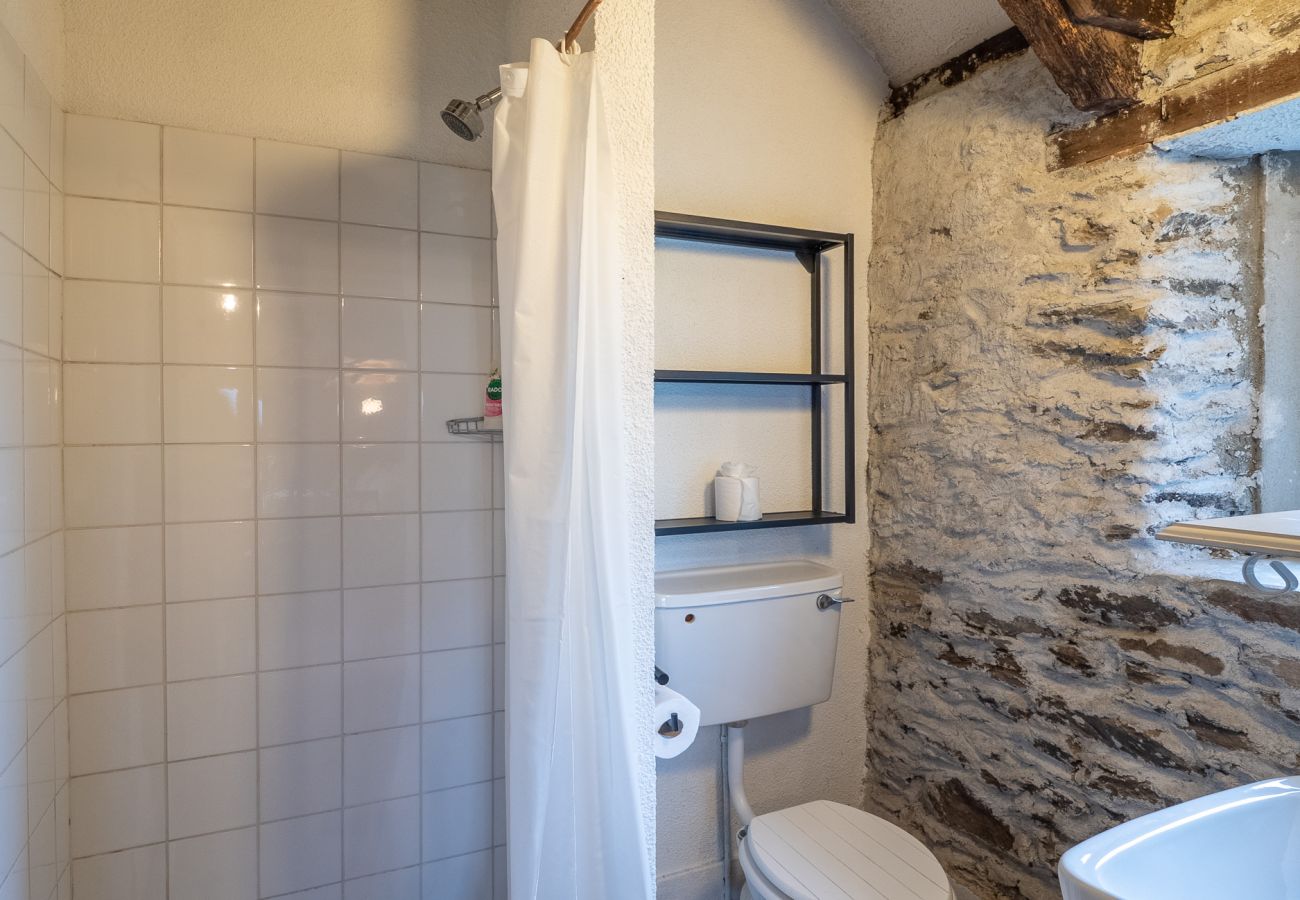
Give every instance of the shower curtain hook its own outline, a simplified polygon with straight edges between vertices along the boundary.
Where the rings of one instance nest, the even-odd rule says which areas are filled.
[[[1252,555],[1243,563],[1243,576],[1248,585],[1257,590],[1272,593],[1288,593],[1300,588],[1300,579],[1281,561],[1266,556]],[[1261,583],[1255,573],[1255,568],[1261,561],[1268,561],[1270,568],[1283,580],[1283,586],[1279,588],[1265,585]]]

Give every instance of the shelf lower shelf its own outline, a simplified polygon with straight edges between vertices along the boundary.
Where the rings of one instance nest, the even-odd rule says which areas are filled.
[[[656,536],[677,535],[763,529],[853,522],[847,514],[834,512],[793,511],[787,512],[766,513],[761,520],[744,522],[723,522],[711,517],[664,519],[655,521]]]
[[[803,385],[843,384],[847,382],[847,376],[839,374],[748,372],[697,370],[655,370],[655,381],[659,383],[736,384]]]

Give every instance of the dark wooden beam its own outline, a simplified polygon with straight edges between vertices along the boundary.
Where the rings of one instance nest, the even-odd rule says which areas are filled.
[[[1062,0],[999,0],[1000,4],[1014,23],[1028,39],[1032,49],[1053,76],[1058,85],[1076,107],[1084,111],[1109,112],[1131,105],[1137,101],[1142,81],[1140,62],[1141,42],[1127,35],[1073,21]]]
[[[1071,14],[1077,22],[1112,30],[1143,40],[1166,38],[1174,34],[1172,24],[1178,0],[1064,0]]]
[[[1300,99],[1300,50],[1290,50],[1260,61],[1242,63],[1175,88],[1158,99],[1103,117],[1085,125],[1064,130],[1049,136],[1049,144],[1054,150],[1054,158],[1049,164],[1052,169],[1074,167],[1139,151],[1156,141],[1233,119],[1243,114],[1291,99]]]
[[[984,41],[963,53],[899,86],[893,86],[887,102],[888,118],[894,118],[902,114],[909,105],[968,79],[978,70],[992,63],[1021,53],[1028,49],[1029,43],[1019,29],[1013,27]]]

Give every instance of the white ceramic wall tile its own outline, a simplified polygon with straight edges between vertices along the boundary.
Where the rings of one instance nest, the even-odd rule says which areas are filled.
[[[423,516],[422,537],[423,578],[427,580],[449,580],[485,577],[492,574],[492,518],[489,512],[456,512],[452,513],[428,513]]]
[[[419,439],[419,376],[413,373],[369,372],[345,372],[343,376],[343,440],[356,442],[379,441],[414,441]]]
[[[337,882],[342,878],[342,867],[338,852],[342,842],[342,827],[341,812],[331,812],[312,816],[266,824],[260,827],[259,873],[262,895],[268,897]]]
[[[267,748],[260,751],[260,804],[262,821],[271,821],[323,812],[342,807],[342,738],[334,737]]]
[[[493,642],[493,582],[486,578],[462,581],[429,582],[422,586],[422,649],[426,651],[444,650],[487,645]]]
[[[294,369],[260,369],[258,377],[258,440],[265,442],[337,442],[339,438],[339,376],[337,371]]]
[[[258,665],[263,670],[290,668],[336,662],[340,661],[341,633],[341,596],[339,591],[263,596],[258,600]]]
[[[474,442],[463,442],[458,444],[426,444],[421,447],[421,474],[422,508],[426,511],[483,510],[492,508],[492,460],[491,445]]]
[[[492,792],[490,782],[426,793],[423,797],[422,822],[424,859],[428,861],[470,853],[492,847]]]
[[[329,295],[289,294],[259,292],[258,297],[257,360],[260,365],[318,367],[333,367],[338,365],[340,303],[338,297]]]
[[[159,605],[72,613],[68,615],[67,632],[69,668],[69,690],[74,693],[132,687],[158,683],[163,680],[162,609]]]
[[[158,206],[128,202],[81,198],[70,196],[65,199],[65,275],[72,277],[118,281],[159,282],[160,238],[160,210]]]
[[[258,531],[258,583],[262,593],[267,594],[330,590],[341,587],[339,555],[341,546],[341,527],[339,518],[311,518],[303,519],[269,520],[261,522]]]
[[[449,374],[421,375],[421,440],[429,442],[446,442],[463,443],[465,439],[448,434],[445,423],[448,419],[483,415],[487,380],[485,376]]]
[[[424,865],[422,873],[425,897],[436,896],[444,891],[446,896],[476,900],[490,900],[493,896],[493,853],[490,849],[443,859]]]
[[[339,215],[339,151],[322,148],[261,140],[256,141],[256,187],[258,212],[300,217],[337,220]]]
[[[17,139],[21,139],[24,125],[24,99],[23,95],[25,59],[18,45],[6,30],[0,30],[0,125]]]
[[[24,118],[21,142],[28,155],[40,166],[43,172],[49,172],[51,119],[53,114],[53,103],[48,91],[30,59],[25,60],[24,80]]]
[[[252,285],[252,270],[253,218],[251,214],[165,205],[163,209],[163,237],[162,272],[163,280],[169,283],[226,287],[246,287]]]
[[[430,723],[423,726],[422,743],[422,790],[431,791],[489,781],[493,776],[493,715],[479,715]]]
[[[421,599],[419,586],[414,585],[395,586],[347,590],[343,600],[343,651],[345,659],[351,660],[401,655],[420,652]]]
[[[245,366],[254,364],[254,327],[255,313],[251,292],[227,288],[208,288],[167,285],[162,291],[163,362],[171,363]]]
[[[249,367],[166,366],[163,370],[163,393],[164,439],[169,443],[252,442],[255,432],[254,401],[254,370]]]
[[[162,481],[161,448],[157,446],[132,446],[128,447],[67,447],[64,452],[66,520],[69,527],[85,527],[150,524],[160,523],[162,512]]]
[[[256,254],[255,277],[258,290],[281,290],[322,293],[338,293],[339,228],[335,223],[258,215],[256,223]]]
[[[419,726],[410,726],[349,735],[344,738],[344,805],[353,806],[414,795],[420,792],[421,737]]]
[[[346,877],[356,877],[414,865],[420,863],[420,797],[414,796],[347,809],[344,813],[344,873]]]
[[[420,528],[419,517],[413,514],[378,516],[350,516],[343,519],[343,578],[345,587],[354,588],[417,582],[420,578]]]
[[[21,244],[23,237],[23,186],[24,156],[18,144],[4,132],[0,132],[0,235],[4,235],[17,244]]]
[[[490,646],[425,653],[422,660],[423,694],[423,720],[432,721],[484,714],[492,712],[493,659]]]
[[[157,842],[165,838],[165,812],[166,798],[164,769],[161,765],[74,778],[71,783],[71,805],[79,811],[72,819],[71,839],[73,855],[78,857],[99,854]]]
[[[51,237],[50,232],[50,185],[45,177],[29,159],[24,165],[24,209],[23,242],[24,248],[43,266],[49,266]]]
[[[156,202],[160,199],[160,130],[158,126],[90,116],[68,115],[65,119],[65,185],[67,193],[102,198]]]
[[[164,450],[165,517],[168,522],[197,522],[250,519],[254,516],[254,448],[247,445],[194,445],[168,445]]]
[[[255,529],[253,521],[167,525],[165,531],[165,580],[167,601],[173,602],[252,596],[255,590]]]
[[[410,867],[346,881],[344,885],[344,900],[422,900],[420,866]]]
[[[349,298],[343,300],[342,317],[342,365],[349,368],[414,370],[418,368],[419,341],[417,320],[418,308],[416,304],[401,301]]]
[[[420,717],[420,700],[421,688],[420,659],[418,655],[349,662],[343,665],[343,728],[349,733],[418,724]]]
[[[257,447],[258,515],[264,517],[331,516],[340,512],[340,447],[332,444],[264,444]]]
[[[258,676],[258,693],[259,740],[262,747],[336,736],[342,733],[342,666],[332,665],[264,672]]]
[[[117,852],[74,860],[72,866],[72,881],[78,900],[141,900],[162,900],[167,894],[167,853],[165,844],[155,844]]]
[[[243,752],[174,763],[168,765],[167,780],[169,837],[174,839],[254,825],[257,821],[257,752]]]
[[[75,776],[155,764],[164,762],[164,718],[163,689],[161,684],[143,687],[73,696],[69,700],[70,716],[78,725],[70,734],[70,773]]]
[[[168,608],[166,619],[167,650],[166,673],[168,681],[175,681],[240,674],[254,671],[256,667],[256,624],[255,603],[252,598],[227,599],[173,604]]]
[[[65,537],[67,606],[69,610],[77,610],[161,603],[163,598],[162,528],[151,526],[76,530],[67,532]]]
[[[254,190],[254,141],[250,138],[187,130],[167,127],[163,129],[164,203],[246,211],[252,210]]]
[[[415,300],[418,292],[419,250],[419,235],[414,231],[346,224],[341,228],[341,288],[343,293],[350,296],[374,297]]]
[[[69,280],[64,284],[64,354],[66,360],[78,362],[137,363],[155,363],[159,361],[160,321],[159,288],[155,285]]]
[[[493,329],[492,310],[488,308],[424,302],[421,306],[421,370],[429,372],[466,373],[486,374],[492,370],[492,339]]]
[[[254,749],[257,745],[257,678],[253,674],[167,684],[167,738],[168,758],[172,761]]]
[[[156,443],[161,440],[159,408],[161,398],[159,370],[151,366],[125,365],[77,364],[64,366],[65,404],[65,440],[70,444],[127,444]]]
[[[447,234],[486,238],[491,237],[491,172],[467,169],[423,162],[420,168],[420,200],[421,230]]]
[[[490,305],[492,301],[492,277],[491,244],[489,240],[426,233],[421,235],[420,300],[431,302],[482,305]]]
[[[418,165],[415,161],[343,151],[342,156],[341,197],[342,219],[346,222],[414,229],[418,226],[419,199],[418,180]]]
[[[170,842],[168,849],[169,900],[201,900],[205,898],[221,898],[225,900],[254,900],[258,897],[257,882],[257,830],[253,827]]]
[[[5,241],[0,241],[0,339],[15,345],[22,345],[22,270],[25,257],[18,245]]]
[[[343,509],[344,514],[370,514],[411,512],[418,510],[419,502],[413,487],[419,483],[419,466],[420,446],[414,443],[344,445],[342,449]]]

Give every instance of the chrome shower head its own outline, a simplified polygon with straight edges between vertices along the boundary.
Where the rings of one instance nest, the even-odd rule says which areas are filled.
[[[501,89],[498,87],[472,101],[451,100],[441,114],[442,119],[449,129],[459,137],[467,141],[476,141],[482,136],[484,125],[481,113],[497,103],[502,95]]]

